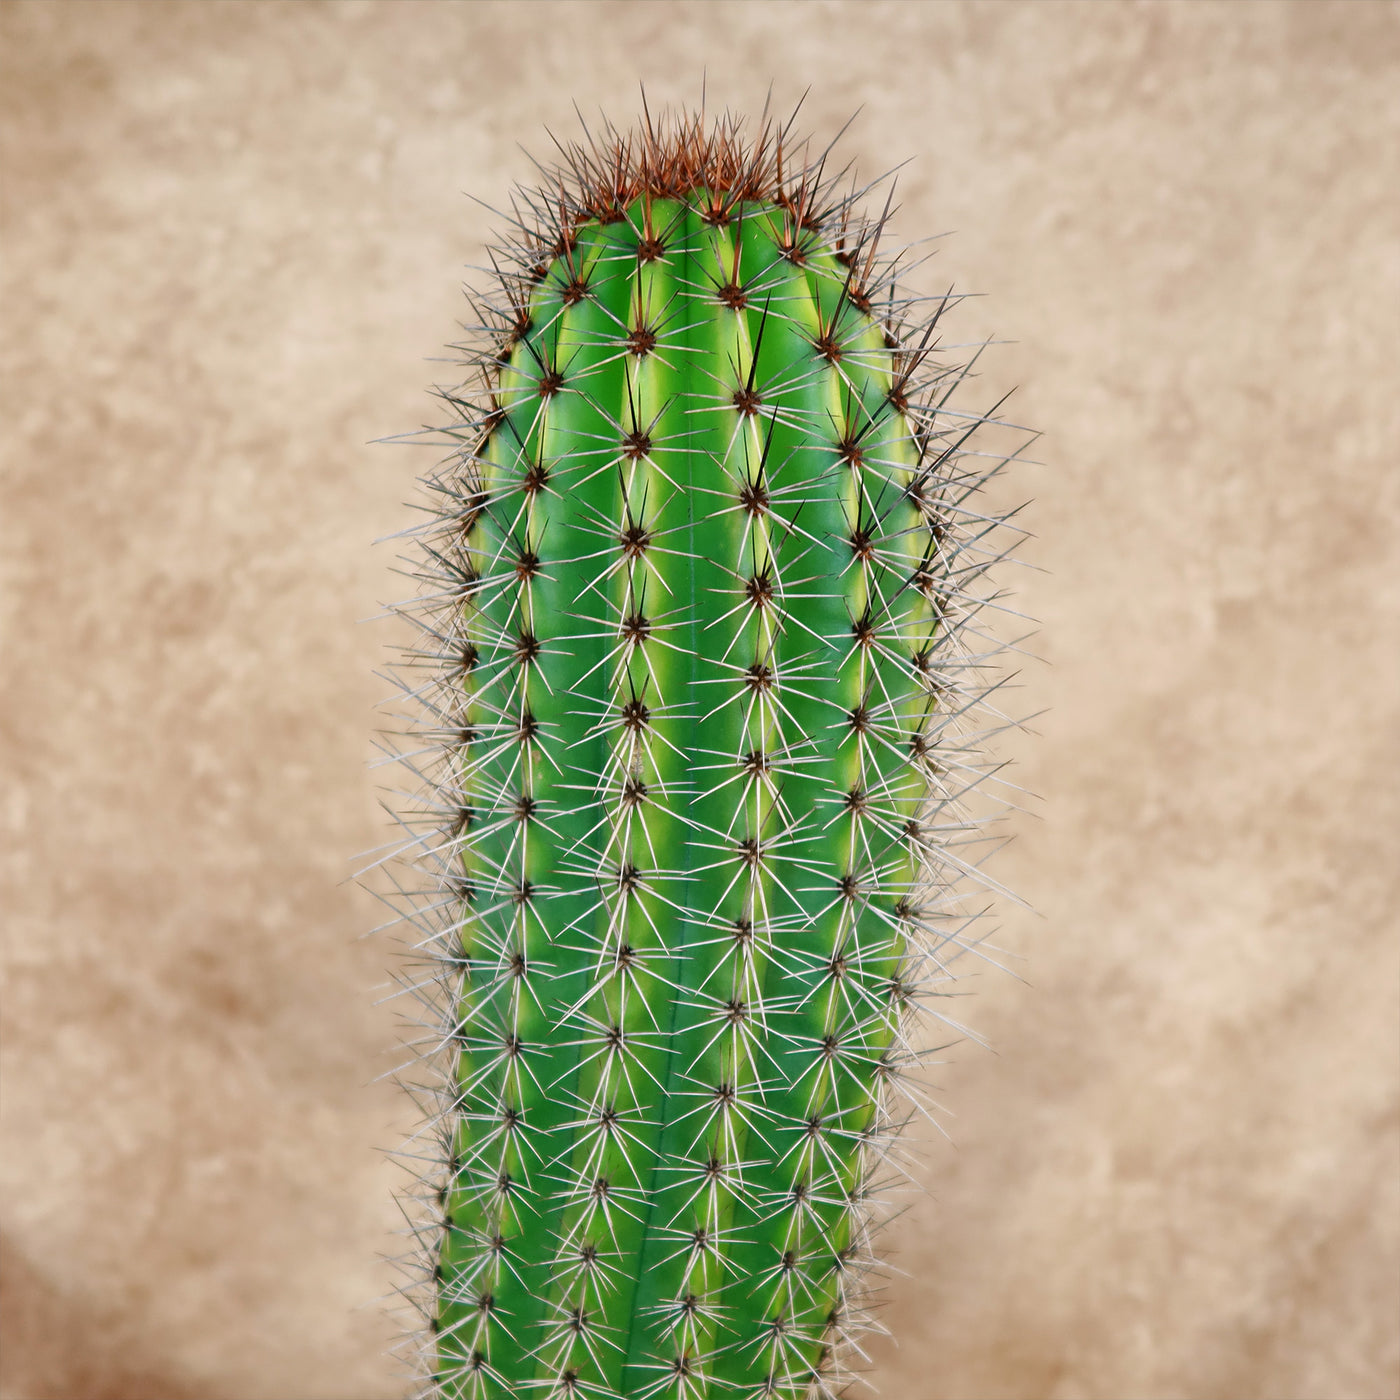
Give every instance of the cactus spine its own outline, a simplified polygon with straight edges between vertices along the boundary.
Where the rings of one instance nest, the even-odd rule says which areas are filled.
[[[951,413],[946,397],[964,372],[930,362],[940,299],[927,317],[895,290],[895,262],[819,160],[795,159],[789,129],[766,121],[751,142],[736,121],[674,116],[569,148],[542,190],[518,196],[515,245],[497,254],[495,298],[479,301],[478,392],[448,391],[450,455],[432,476],[413,613],[423,630],[398,678],[423,715],[396,758],[424,781],[419,801],[399,813],[421,886],[401,899],[427,973],[405,979],[428,1008],[429,1124],[407,1151],[422,1178],[426,1394],[454,1397],[804,1397],[840,1387],[842,1342],[861,1322],[859,1280],[872,1261],[870,1195],[886,1147],[903,1121],[894,1094],[917,1055],[909,1024],[968,937],[953,891],[975,832],[959,801],[986,771],[974,722],[990,686],[976,622],[1001,522],[982,514],[975,496],[995,466],[967,444],[979,416]]]

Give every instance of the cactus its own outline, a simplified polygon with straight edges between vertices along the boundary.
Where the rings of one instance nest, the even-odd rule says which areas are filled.
[[[863,1308],[882,1165],[907,1112],[900,1093],[921,1056],[912,1021],[947,992],[951,958],[974,944],[957,890],[981,833],[962,800],[990,770],[983,750],[994,651],[978,620],[993,598],[979,584],[1007,532],[977,494],[1001,464],[969,443],[985,416],[954,411],[948,397],[968,369],[934,364],[935,328],[950,299],[901,295],[902,258],[876,250],[884,222],[859,216],[855,192],[768,116],[750,139],[738,119],[669,114],[568,147],[539,190],[517,192],[511,245],[493,252],[494,291],[475,299],[474,387],[439,392],[454,414],[419,536],[417,635],[395,677],[418,715],[392,754],[419,782],[396,809],[415,886],[398,885],[416,961],[402,982],[424,1004],[425,1126],[404,1150],[415,1168],[423,1394],[451,1397],[796,1397],[836,1393]]]

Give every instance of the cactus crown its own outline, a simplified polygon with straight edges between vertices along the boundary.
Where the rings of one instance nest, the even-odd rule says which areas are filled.
[[[405,987],[426,1009],[415,1082],[426,1124],[404,1151],[422,1186],[412,1195],[425,1393],[456,1397],[793,1397],[834,1393],[863,1312],[876,1187],[906,1113],[900,1095],[922,1054],[911,1022],[946,993],[953,959],[976,942],[958,892],[982,835],[964,800],[986,774],[985,735],[997,727],[983,576],[1015,532],[978,502],[981,487],[1003,464],[970,443],[986,416],[953,409],[948,398],[968,369],[936,365],[934,333],[949,296],[922,302],[899,291],[900,257],[878,250],[883,222],[858,216],[855,191],[767,116],[751,139],[737,119],[672,114],[567,147],[536,190],[518,192],[467,355],[477,386],[441,392],[456,421],[431,432],[450,452],[431,476],[410,614],[420,631],[396,677],[413,713],[409,739],[392,750],[418,790],[400,803],[398,912],[414,932]]]

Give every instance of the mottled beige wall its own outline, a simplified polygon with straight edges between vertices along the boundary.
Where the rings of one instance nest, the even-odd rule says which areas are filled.
[[[366,443],[431,418],[429,356],[453,336],[463,264],[476,260],[494,223],[462,191],[496,202],[579,106],[631,120],[641,78],[655,101],[695,98],[705,66],[712,104],[806,100],[807,127],[828,134],[863,103],[844,147],[868,174],[907,158],[896,230],[908,238],[949,231],[922,280],[986,292],[950,322],[958,337],[1014,341],[987,354],[980,402],[1016,384],[1015,415],[1046,433],[1012,491],[1032,498],[1030,570],[1005,578],[1043,627],[1017,706],[1050,711],[1012,749],[1035,800],[996,869],[1038,912],[1006,911],[1002,935],[1026,981],[988,970],[961,1010],[998,1053],[962,1045],[936,1076],[957,1150],[931,1137],[922,1151],[932,1189],[900,1224],[886,1319],[902,1344],[874,1346],[875,1378],[887,1400],[1376,1399],[1397,1395],[1400,1234],[1397,1146],[1397,324],[1400,314],[1400,10],[1382,4],[80,4],[24,2],[3,7],[3,709],[3,1394],[13,1400],[372,1400],[397,1394],[380,1313],[394,1174],[374,1153],[403,1127],[402,1104],[373,1078],[393,1063],[391,1014],[370,1004],[386,962],[370,901],[345,882],[352,854],[383,839],[366,761],[385,630],[356,624],[399,588],[373,538],[405,525],[414,452]]]

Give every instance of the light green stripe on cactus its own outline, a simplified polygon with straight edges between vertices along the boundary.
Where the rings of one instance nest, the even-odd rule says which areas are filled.
[[[871,229],[850,226],[848,201],[815,209],[826,188],[810,169],[787,186],[771,151],[703,144],[698,126],[640,162],[583,168],[551,247],[503,275],[510,309],[490,365],[491,402],[450,472],[430,552],[432,638],[442,662],[431,710],[446,763],[434,789],[437,941],[448,987],[443,1023],[452,1067],[438,1131],[447,1146],[434,1259],[432,1386],[443,1397],[799,1397],[822,1392],[854,1298],[852,1271],[868,1258],[866,1189],[894,1122],[887,1087],[908,1054],[905,1027],[934,921],[919,914],[919,882],[944,847],[925,823],[954,734],[950,713],[972,695],[957,634],[966,575],[962,497],[980,481],[910,396],[911,353],[895,311],[877,312]]]

